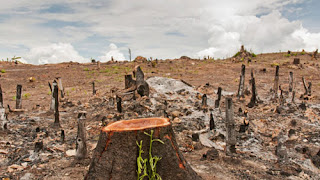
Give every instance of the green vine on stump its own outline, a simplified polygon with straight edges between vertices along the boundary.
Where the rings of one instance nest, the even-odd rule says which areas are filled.
[[[137,172],[138,180],[143,180],[144,177],[148,177],[149,180],[162,180],[162,179],[158,173],[156,171],[156,166],[158,161],[161,160],[161,157],[156,156],[152,156],[152,143],[156,141],[160,142],[160,143],[164,144],[164,142],[159,139],[153,139],[153,135],[154,131],[152,129],[150,134],[145,132],[143,133],[150,137],[149,157],[149,159],[147,158],[143,159],[141,155],[145,152],[142,149],[142,139],[139,144],[138,141],[136,143],[139,148],[139,155],[137,158],[137,164],[138,168]]]

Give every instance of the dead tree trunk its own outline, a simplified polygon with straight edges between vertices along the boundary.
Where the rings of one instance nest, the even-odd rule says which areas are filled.
[[[64,95],[64,89],[62,85],[62,81],[61,77],[58,77],[56,78],[58,82],[58,86],[61,93],[61,98],[64,98],[65,93]]]
[[[292,92],[293,90],[293,72],[290,71],[289,74],[289,92]]]
[[[22,109],[22,96],[21,98],[22,90],[22,85],[18,84],[17,86],[16,97],[16,109]]]
[[[93,93],[93,95],[96,95],[95,84],[94,80],[92,83]]]
[[[65,142],[65,133],[63,129],[61,129],[61,139],[60,137],[61,143],[63,143]]]
[[[308,96],[311,96],[311,89],[312,83],[310,82],[308,82]]]
[[[58,90],[58,86],[54,86],[54,97],[55,101],[54,105],[55,109],[54,114],[55,119],[54,123],[54,127],[61,127],[59,117],[59,101],[58,97],[59,98],[58,94],[59,94]]]
[[[140,67],[141,66],[136,66],[135,70],[136,78],[137,91],[139,95],[144,96],[149,96],[149,86],[145,80],[144,82],[144,74]]]
[[[117,110],[119,113],[122,113],[122,101],[121,97],[117,96],[116,96]]]
[[[4,107],[3,102],[3,96],[1,84],[0,85],[0,108],[3,108]]]
[[[100,70],[101,66],[101,64],[99,60],[97,63],[97,69]]]
[[[202,107],[203,108],[207,108],[208,104],[207,106],[207,95],[205,94],[203,94],[202,99],[202,105],[201,103]]]
[[[244,92],[245,76],[245,66],[246,65],[242,64],[241,71],[240,79],[239,83],[238,94],[237,93],[238,98],[243,97],[244,97]]]
[[[76,142],[76,159],[79,160],[85,159],[87,155],[86,135],[85,122],[84,122],[86,119],[86,113],[79,113],[78,116],[78,128]]]
[[[308,93],[308,86],[307,88],[306,83],[304,77],[302,77],[302,80],[305,91],[304,95],[307,95]]]
[[[94,179],[110,179],[114,180],[133,179],[137,179],[139,171],[143,173],[145,168],[148,174],[157,173],[163,180],[197,180],[201,179],[192,168],[188,164],[179,150],[170,121],[166,118],[147,118],[143,119],[139,119],[118,121],[108,125],[102,129],[88,172],[85,179],[89,180]],[[162,158],[156,163],[156,167],[153,172],[150,167],[151,158],[153,160],[152,164],[155,164],[155,157]],[[161,140],[163,144],[158,141],[157,139]],[[138,161],[141,166],[136,164]]]
[[[276,99],[278,98],[278,94],[279,82],[279,65],[277,65],[276,68],[275,76],[274,81],[274,87],[273,88],[274,94],[273,98]]]
[[[7,123],[8,123],[5,111],[5,108],[4,107],[0,107],[0,117],[1,125],[1,129],[6,130],[7,128]]]
[[[215,130],[215,124],[212,112],[210,112],[210,120],[209,127],[210,125],[210,130]]]
[[[55,94],[54,90],[57,86],[57,83],[55,79],[52,84],[52,89],[51,89],[52,91],[51,92],[52,94],[50,107],[50,111],[54,111],[55,109],[55,96],[54,92]],[[51,88],[51,84],[50,87]]]
[[[257,93],[255,82],[254,74],[253,73],[253,69],[251,72],[251,78],[252,92],[252,96],[249,104],[248,105],[249,108],[251,108],[255,106],[257,101],[257,95],[256,91]]]
[[[131,50],[132,49],[128,48],[129,54],[129,59],[131,63]]]
[[[125,75],[125,89],[131,88],[131,87],[135,86],[136,82],[136,81],[132,79],[132,75]]]
[[[219,108],[220,104],[221,96],[222,92],[222,88],[220,87],[218,87],[217,96],[218,96],[216,100],[215,101],[215,108]]]
[[[226,144],[226,153],[228,154],[232,153],[236,153],[235,144],[236,146],[236,141],[235,126],[234,115],[232,98],[226,98],[225,102],[226,108],[226,121],[225,123],[227,131]]]
[[[51,94],[53,94],[53,90],[51,85],[49,81],[48,84],[48,85],[50,89]]]

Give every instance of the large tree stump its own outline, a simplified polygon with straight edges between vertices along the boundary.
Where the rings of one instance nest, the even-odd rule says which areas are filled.
[[[145,152],[140,155],[144,159],[149,157],[150,143],[150,137],[143,133],[145,132],[150,134],[152,130],[154,132],[153,139],[159,139],[165,143],[163,144],[157,141],[152,143],[152,156],[157,156],[162,158],[156,163],[156,172],[165,180],[194,180],[201,179],[192,168],[188,164],[179,150],[171,124],[167,118],[143,118],[145,119],[124,120],[115,122],[103,128],[97,145],[87,174],[85,179],[110,179],[114,180],[133,179],[137,179],[137,159],[139,156],[139,147],[136,145],[142,141],[142,150]]]
[[[219,108],[220,104],[221,97],[222,93],[222,88],[220,87],[218,87],[217,95],[217,99],[215,101],[215,108]]]

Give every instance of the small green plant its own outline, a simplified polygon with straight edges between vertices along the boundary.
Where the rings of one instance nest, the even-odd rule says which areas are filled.
[[[29,93],[27,93],[23,95],[27,100],[31,95],[30,93]]]
[[[254,53],[252,53],[252,57],[256,57],[256,54]]]
[[[5,69],[1,69],[0,73],[1,72],[2,73],[6,73],[6,70]]]
[[[235,57],[239,56],[241,52],[240,51],[236,53],[233,57]]]
[[[292,55],[288,54],[283,55],[286,57],[290,57]]]
[[[305,54],[304,50],[302,53],[301,51],[301,55],[305,55]]]
[[[75,91],[76,89],[74,87],[70,90]]]
[[[279,63],[275,63],[275,62],[271,64],[271,67],[279,66]]]
[[[149,158],[147,158],[143,159],[141,155],[145,152],[142,149],[142,145],[143,141],[141,140],[139,144],[137,140],[136,143],[139,148],[139,155],[137,158],[137,164],[138,168],[137,172],[138,180],[143,180],[144,177],[148,177],[149,180],[162,180],[161,176],[156,172],[156,166],[158,161],[161,160],[161,157],[156,156],[152,156],[152,143],[156,141],[161,143],[164,144],[164,142],[159,139],[153,139],[153,130],[151,130],[151,133],[144,132],[144,134],[145,134],[150,137],[149,156]]]
[[[87,95],[87,91],[85,89],[84,91],[85,95]]]
[[[89,71],[89,69],[88,68],[84,68],[84,71]]]
[[[16,96],[13,96],[12,99],[15,100],[16,100]]]

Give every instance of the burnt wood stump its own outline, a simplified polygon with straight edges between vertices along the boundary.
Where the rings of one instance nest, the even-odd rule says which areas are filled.
[[[185,160],[178,147],[170,121],[166,118],[145,118],[143,119],[123,120],[112,123],[102,128],[98,142],[87,174],[85,179],[89,180],[94,179],[110,179],[114,180],[133,179],[138,179],[137,170],[137,159],[140,153],[137,145],[142,141],[141,150],[145,151],[140,155],[144,159],[149,158],[150,142],[150,137],[144,134],[154,132],[152,139],[159,139],[165,143],[163,144],[157,141],[152,142],[152,156],[156,156],[161,158],[156,165],[156,170],[163,180],[197,180],[201,179]]]
[[[276,68],[275,76],[274,81],[274,85],[273,90],[274,96],[273,97],[274,99],[278,98],[278,94],[279,84],[279,65],[277,65]]]
[[[18,84],[17,86],[16,95],[16,109],[22,109],[22,94],[21,96],[22,92],[22,85]]]
[[[219,108],[220,104],[221,97],[222,93],[222,88],[220,87],[218,87],[217,95],[217,99],[215,101],[215,108]]]
[[[294,58],[293,64],[300,64],[300,58]]]
[[[244,91],[245,75],[245,66],[246,65],[242,64],[241,69],[241,73],[240,78],[238,91],[237,95],[240,99],[240,97],[244,97]]]

